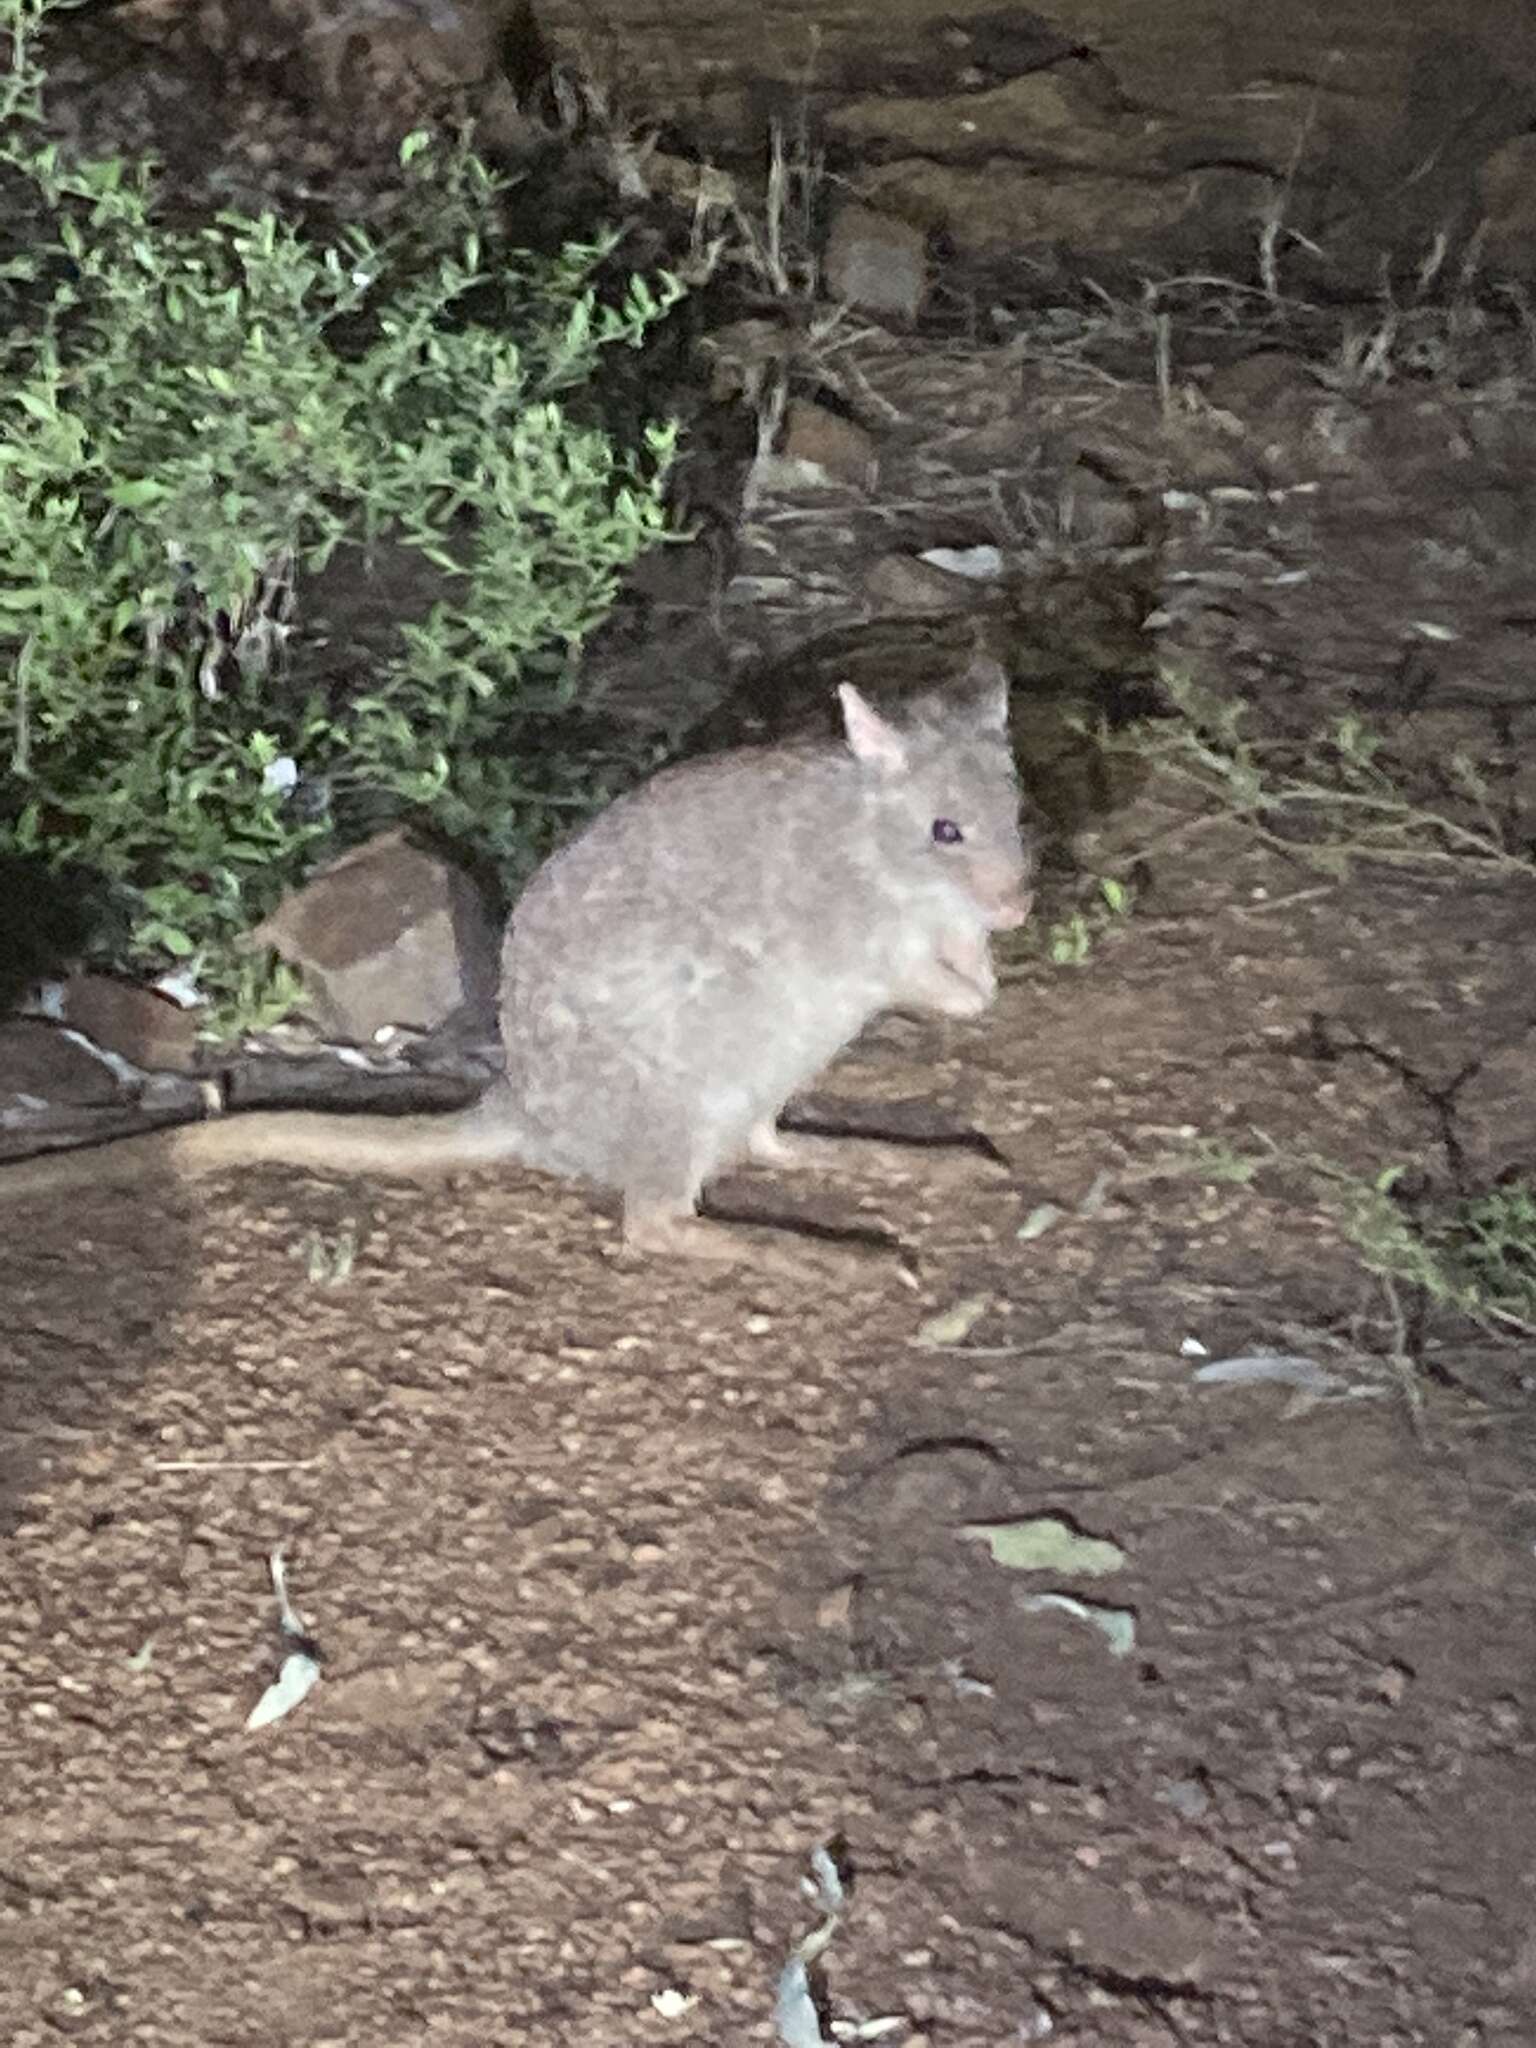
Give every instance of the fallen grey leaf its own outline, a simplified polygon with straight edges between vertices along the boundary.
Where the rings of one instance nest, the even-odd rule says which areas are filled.
[[[942,1673],[957,1695],[991,1697],[996,1689],[989,1683],[971,1676],[956,1659],[945,1659],[940,1668]]]
[[[20,1014],[34,1016],[56,1021],[62,1020],[65,1008],[65,984],[57,979],[40,983],[35,989],[31,998],[20,1006]]]
[[[1093,1577],[1109,1575],[1122,1567],[1126,1556],[1119,1546],[1108,1540],[1082,1536],[1058,1517],[1045,1516],[1016,1521],[962,1525],[957,1532],[963,1540],[987,1542],[993,1562],[1010,1570],[1047,1571]]]
[[[1213,1361],[1196,1369],[1191,1377],[1202,1384],[1279,1384],[1320,1395],[1346,1392],[1348,1383],[1309,1357],[1289,1354],[1251,1354]]]
[[[1247,579],[1239,572],[1230,570],[1177,569],[1169,572],[1169,581],[1174,584],[1206,587],[1227,590],[1240,590]]]
[[[280,1719],[300,1704],[320,1679],[320,1666],[310,1643],[303,1619],[288,1595],[285,1559],[280,1549],[269,1555],[269,1568],[281,1632],[299,1645],[285,1659],[276,1680],[268,1687],[249,1714],[246,1724],[248,1730],[264,1727]]]
[[[1000,549],[993,545],[983,544],[961,549],[940,547],[920,552],[918,559],[935,567],[972,580],[991,580],[1002,574],[1003,560]]]
[[[204,998],[195,975],[189,969],[175,969],[158,976],[150,985],[157,992],[184,1009],[201,1008]]]
[[[120,1082],[127,1084],[141,1082],[142,1070],[110,1048],[96,1043],[77,1030],[65,1026],[59,1034],[63,1039],[81,1048],[105,1068]]]
[[[1157,1798],[1185,1819],[1197,1820],[1205,1816],[1212,1804],[1209,1792],[1197,1778],[1186,1778],[1170,1782],[1156,1794]]]
[[[985,1294],[966,1298],[925,1321],[910,1341],[919,1348],[948,1348],[960,1344],[991,1306],[991,1297]]]
[[[778,1984],[774,2017],[779,2039],[785,2048],[829,2048],[828,2038],[822,2031],[815,2003],[812,1998],[805,1963],[796,1955],[786,1964]]]
[[[841,1878],[833,1859],[824,1847],[818,1845],[812,1852],[810,1858],[812,1877],[807,1883],[808,1892],[820,1910],[829,1917],[834,1917],[843,1911],[846,1900]]]
[[[1090,1219],[1101,1213],[1107,1198],[1114,1186],[1115,1176],[1107,1171],[1101,1171],[1095,1177],[1089,1189],[1077,1206],[1076,1214],[1083,1219]]]
[[[273,1588],[279,1611],[279,1624],[285,1634],[301,1638],[306,1632],[304,1621],[291,1602],[287,1589],[286,1564],[281,1549],[270,1553],[269,1567]]]
[[[1044,1235],[1062,1216],[1064,1212],[1057,1204],[1047,1202],[1038,1205],[1031,1211],[1016,1233],[1019,1242],[1031,1242]]]
[[[247,1717],[246,1729],[254,1730],[268,1726],[286,1715],[302,1702],[320,1679],[320,1668],[314,1657],[296,1650],[285,1659],[278,1676],[262,1695]]]
[[[1123,1658],[1130,1655],[1135,1645],[1135,1616],[1128,1610],[1098,1606],[1058,1592],[1027,1596],[1023,1604],[1027,1612],[1056,1611],[1090,1624],[1100,1632],[1113,1656]]]

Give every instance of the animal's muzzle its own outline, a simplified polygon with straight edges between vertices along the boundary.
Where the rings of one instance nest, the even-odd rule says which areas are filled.
[[[970,872],[970,889],[990,928],[999,931],[1013,930],[1023,925],[1029,915],[1033,901],[1032,875],[1011,863],[994,866],[979,864]]]

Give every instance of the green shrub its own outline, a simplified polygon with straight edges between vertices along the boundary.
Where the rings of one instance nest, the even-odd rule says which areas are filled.
[[[401,152],[410,191],[387,232],[352,228],[318,239],[272,214],[169,221],[145,164],[65,160],[41,127],[38,31],[58,0],[0,0],[0,44],[12,61],[0,78],[0,330],[0,849],[99,875],[128,905],[127,962],[151,970],[181,960],[207,984],[236,973],[229,946],[320,853],[387,813],[414,808],[515,876],[548,841],[552,812],[581,798],[582,762],[551,752],[550,718],[570,712],[574,652],[611,605],[621,571],[664,527],[661,493],[672,434],[657,426],[631,454],[561,403],[595,378],[605,349],[638,345],[680,292],[674,280],[632,278],[616,304],[596,288],[611,236],[539,260],[506,246],[499,182],[466,146],[413,137]],[[317,577],[348,554],[410,564],[390,638],[359,677],[342,673],[310,623]]]

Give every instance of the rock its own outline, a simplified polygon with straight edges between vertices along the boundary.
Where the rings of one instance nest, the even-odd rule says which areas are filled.
[[[118,1104],[128,1099],[129,1089],[108,1064],[56,1025],[32,1019],[16,1019],[0,1024],[0,1123],[9,1123],[39,1105],[67,1104],[86,1108]]]
[[[1493,151],[1483,163],[1477,175],[1477,193],[1483,209],[1485,236],[1483,251],[1485,261],[1497,269],[1528,275],[1532,265],[1532,253],[1536,248],[1536,133],[1524,133],[1511,138]]]
[[[1220,1982],[1233,1963],[1231,1935],[1198,1912],[1165,1899],[1149,1899],[1132,1885],[1119,1886],[1086,1877],[1066,1879],[1052,1887],[1021,1881],[1016,1869],[996,1861],[979,1865],[977,1890],[984,1906],[1000,1923],[1029,1941],[1033,1947],[1084,1969],[1133,1981],[1152,1980],[1169,1986],[1206,1987]]]
[[[474,1100],[494,1073],[494,1061],[472,1062],[467,1054],[453,1069],[435,1073],[410,1065],[343,1061],[333,1049],[314,1054],[276,1057],[262,1051],[236,1059],[226,1070],[226,1107],[233,1111],[306,1108],[371,1111],[392,1114],[432,1114],[456,1110]]]
[[[652,604],[670,609],[696,610],[708,605],[720,579],[718,551],[699,539],[685,543],[676,541],[646,550],[629,568],[625,588]]]
[[[865,492],[873,488],[879,467],[875,438],[856,421],[811,400],[796,397],[787,404],[777,452],[761,454],[753,464],[746,483],[745,501],[750,504],[765,494],[811,491],[850,486]]]
[[[657,150],[637,156],[636,169],[644,196],[653,195],[690,210],[726,212],[740,204],[736,180],[730,174],[704,162]]]
[[[975,604],[977,595],[975,581],[903,554],[891,554],[878,557],[864,573],[864,590],[873,604],[882,611],[934,612]]]
[[[834,214],[823,257],[825,288],[832,298],[872,314],[910,324],[917,320],[928,286],[927,235],[919,226],[855,203],[843,203]]]
[[[747,317],[715,329],[701,337],[697,347],[708,369],[710,400],[719,403],[738,398],[756,406],[765,390],[786,371],[796,346],[795,334],[784,322],[766,317]]]
[[[252,934],[252,944],[272,947],[304,976],[305,1007],[327,1033],[366,1042],[389,1024],[427,1031],[464,1002],[485,1004],[498,974],[499,934],[480,890],[462,870],[411,842],[403,831],[392,829],[342,857],[288,899]]]
[[[373,108],[403,85],[438,92],[473,84],[486,77],[495,63],[497,40],[496,11],[482,0],[438,0],[423,8],[396,0],[372,0],[368,6],[346,9],[339,18],[317,8],[303,28],[303,57],[313,83],[328,102],[359,103]]]
[[[1448,222],[1459,245],[1478,194],[1499,224],[1493,244],[1517,275],[1529,274],[1536,239],[1517,228],[1536,54],[1519,0],[1468,0],[1453,14],[1427,0],[1394,11],[1369,0],[1285,0],[1259,11],[1243,0],[1211,0],[1194,21],[1178,6],[1060,0],[1047,13],[994,0],[907,0],[894,31],[885,9],[808,7],[807,0],[760,0],[750,11],[728,0],[606,0],[598,79],[617,100],[615,127],[635,116],[683,153],[741,162],[776,122],[783,133],[832,124],[835,173],[899,155],[974,173],[978,158],[1048,186],[1081,171],[1108,176],[1130,203],[1134,187],[1203,166],[1251,165],[1284,200],[1286,282],[1350,280],[1373,290],[1383,249],[1399,252],[1410,268]],[[274,78],[304,77],[341,141],[435,117],[461,96],[485,107],[495,143],[522,156],[547,138],[551,65],[569,88],[592,69],[592,0],[538,0],[534,10],[497,0],[215,0],[136,0],[113,11],[164,44],[176,28],[176,61],[138,64],[137,85],[151,92],[205,50],[207,79],[165,139],[202,132],[191,112],[245,82],[232,61],[268,48]],[[1197,185],[1185,253],[1215,256],[1212,226],[1226,230],[1221,180]],[[267,98],[246,92],[242,115],[263,148],[292,150]],[[1109,249],[1091,237],[1067,241],[1069,259],[1137,254],[1117,232]],[[1044,211],[1078,225],[1093,219],[1080,202]],[[816,19],[817,62],[805,65],[806,18]],[[76,39],[106,35],[97,5]]]
[[[787,475],[804,484],[847,484],[866,491],[875,484],[878,462],[874,437],[857,422],[812,401],[798,398],[789,402],[780,453]]]
[[[1262,414],[1298,396],[1314,409],[1326,394],[1315,373],[1299,355],[1281,348],[1262,348],[1217,369],[1210,378],[1205,393],[1209,403],[1245,421],[1255,412]]]
[[[987,421],[982,425],[953,433],[945,440],[945,462],[962,474],[987,473],[1006,466],[1027,463],[1040,445],[1040,425],[1020,413],[1009,412]]]
[[[60,1014],[64,1022],[100,1046],[145,1070],[184,1071],[195,1062],[198,1046],[199,1013],[184,1007],[149,988],[96,973],[73,976],[62,990]]]
[[[1327,389],[1303,360],[1283,349],[1262,349],[1216,370],[1205,387],[1205,397],[1229,429],[1234,421],[1242,434],[1241,446],[1258,459],[1260,477],[1275,479],[1354,471],[1360,459],[1362,439],[1374,429],[1374,416],[1362,414],[1345,396]],[[1185,475],[1194,482],[1192,467]]]
[[[1062,477],[1058,501],[1058,519],[1063,538],[1098,549],[1142,546],[1154,538],[1160,522],[1153,495],[1112,479],[1097,468],[1078,460]]]
[[[1259,174],[1220,167],[1140,177],[1090,171],[1034,170],[1002,155],[975,166],[946,164],[920,157],[899,159],[869,172],[858,183],[864,199],[887,204],[929,227],[946,233],[961,253],[989,259],[1040,251],[1053,256],[1062,247],[1141,261],[1148,247],[1203,237],[1207,249],[1248,244],[1271,181]]]
[[[848,103],[828,116],[828,134],[861,149],[958,161],[1005,152],[1021,167],[1126,171],[1142,175],[1161,167],[1155,150],[1162,123],[1124,113],[1101,85],[1101,74],[1087,63],[1070,63],[1013,77],[991,91],[908,98],[880,95]]]

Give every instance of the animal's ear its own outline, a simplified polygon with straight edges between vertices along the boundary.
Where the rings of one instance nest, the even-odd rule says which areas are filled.
[[[894,775],[904,772],[908,763],[907,745],[901,733],[881,716],[851,684],[843,683],[838,690],[847,744],[855,758],[885,774]]]
[[[1009,685],[1006,671],[995,658],[978,653],[972,656],[965,673],[964,690],[974,721],[983,730],[1006,734],[1008,729]]]

